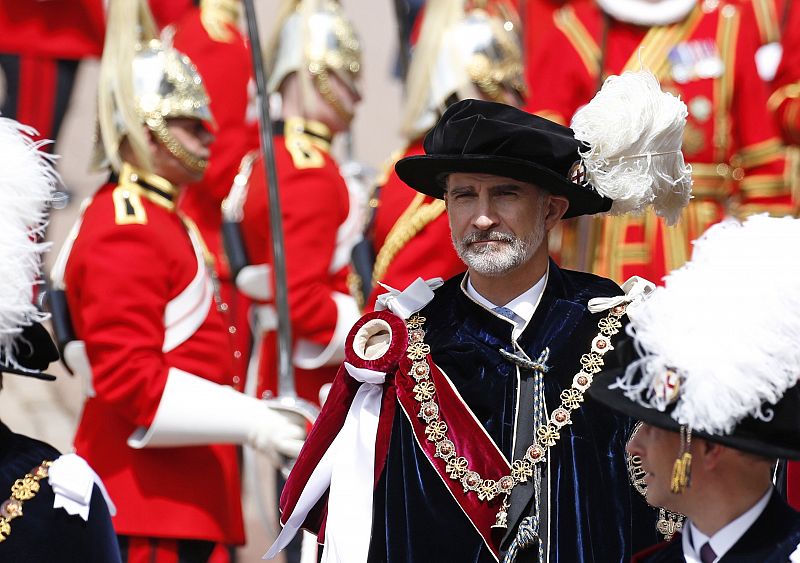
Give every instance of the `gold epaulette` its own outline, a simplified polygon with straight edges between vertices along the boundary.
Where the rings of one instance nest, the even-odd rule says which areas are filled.
[[[15,481],[11,488],[11,496],[4,502],[0,508],[0,543],[6,540],[11,535],[11,523],[14,519],[23,515],[23,503],[34,498],[40,489],[39,481],[47,477],[52,461],[45,460],[41,464],[34,468],[22,478]]]
[[[147,214],[142,202],[140,195],[135,191],[130,189],[126,186],[120,185],[113,190],[112,197],[114,203],[115,215],[115,222],[117,225],[138,224],[142,225],[147,224]]]
[[[115,219],[117,225],[132,224],[147,224],[147,215],[141,199],[146,198],[156,205],[170,211],[174,211],[179,191],[177,187],[167,180],[155,174],[138,169],[127,162],[123,162],[119,175],[118,185],[112,193],[115,209]]]
[[[294,165],[298,170],[324,167],[325,163],[324,155],[330,151],[331,139],[331,132],[324,124],[299,118],[290,118],[285,121],[284,130],[285,146],[292,158]]]
[[[239,0],[201,0],[200,4],[201,22],[205,30],[213,41],[228,43],[233,42],[235,35],[230,31],[229,26],[237,27],[240,16],[240,5]]]

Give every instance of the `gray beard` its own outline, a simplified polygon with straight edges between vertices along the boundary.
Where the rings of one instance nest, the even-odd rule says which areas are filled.
[[[493,231],[478,231],[470,233],[460,240],[453,238],[453,243],[456,251],[461,260],[472,270],[481,275],[489,277],[500,277],[527,262],[539,246],[543,243],[545,236],[545,230],[543,220],[539,220],[537,224],[537,228],[527,237],[523,239],[510,234]],[[481,241],[499,241],[503,243],[499,247],[487,246],[479,248],[474,247],[470,244]]]

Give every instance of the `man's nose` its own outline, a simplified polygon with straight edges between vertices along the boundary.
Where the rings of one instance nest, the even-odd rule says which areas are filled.
[[[492,206],[489,198],[485,197],[479,197],[473,220],[473,225],[480,230],[488,230],[496,226],[499,222],[496,214]]]
[[[640,427],[628,441],[626,448],[626,452],[632,456],[637,456],[641,457],[644,452],[642,440],[645,429]]]

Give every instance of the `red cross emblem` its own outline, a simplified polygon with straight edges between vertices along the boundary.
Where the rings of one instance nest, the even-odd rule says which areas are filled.
[[[568,174],[569,180],[573,183],[580,185],[584,185],[587,180],[587,172],[582,160],[577,160],[571,167]]]
[[[679,395],[681,382],[680,376],[674,369],[665,369],[667,370],[655,378],[653,386],[653,393],[668,404],[675,402]]]

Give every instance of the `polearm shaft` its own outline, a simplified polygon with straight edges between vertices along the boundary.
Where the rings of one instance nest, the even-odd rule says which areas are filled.
[[[286,262],[279,191],[274,151],[272,121],[270,116],[269,101],[264,70],[260,39],[253,0],[243,0],[257,91],[258,114],[260,126],[260,142],[263,155],[262,164],[265,168],[267,183],[267,200],[269,204],[270,231],[272,243],[275,286],[275,299],[278,321],[278,396],[292,398],[297,397],[291,355],[292,341],[289,309]]]

